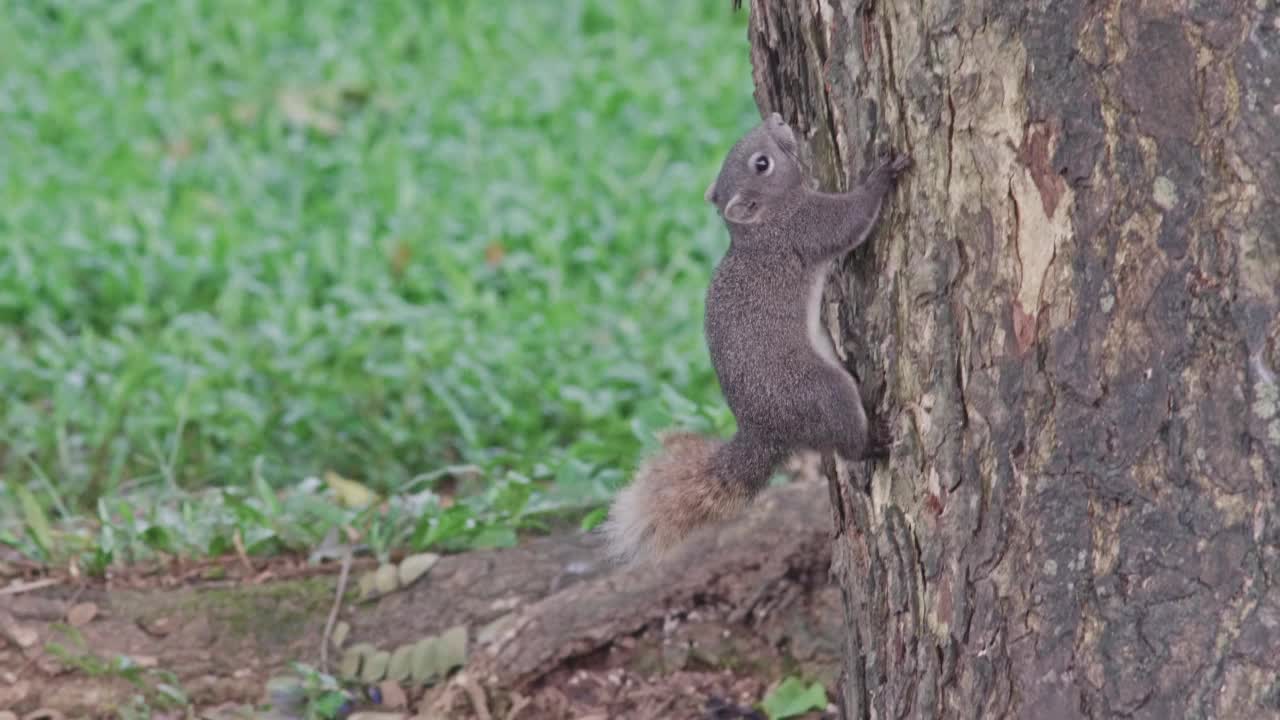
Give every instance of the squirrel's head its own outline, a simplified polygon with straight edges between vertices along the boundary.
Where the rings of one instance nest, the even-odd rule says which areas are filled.
[[[727,222],[734,224],[751,225],[767,220],[771,211],[782,199],[804,187],[804,177],[796,155],[796,141],[794,132],[775,111],[737,142],[727,156],[716,180],[708,187],[704,196],[707,201],[714,205]]]

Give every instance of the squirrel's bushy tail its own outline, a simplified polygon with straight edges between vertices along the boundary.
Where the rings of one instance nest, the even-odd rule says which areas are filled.
[[[675,548],[699,528],[731,518],[743,510],[765,485],[781,458],[781,452],[770,445],[739,434],[727,442],[690,432],[673,432],[661,436],[662,449],[642,464],[631,484],[617,495],[604,528],[612,555],[622,561],[656,559]]]

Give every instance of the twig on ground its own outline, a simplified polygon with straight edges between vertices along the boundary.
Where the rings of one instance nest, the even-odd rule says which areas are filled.
[[[328,651],[334,626],[340,609],[346,586],[352,561],[353,551],[349,546],[342,555],[342,563],[333,605],[327,618],[321,641],[320,655],[322,672],[329,673]]]
[[[52,577],[8,586],[0,589],[0,596],[20,594],[60,584],[64,581],[64,578],[56,578]]]

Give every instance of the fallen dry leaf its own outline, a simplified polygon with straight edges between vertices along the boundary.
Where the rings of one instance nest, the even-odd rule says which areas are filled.
[[[381,704],[388,709],[397,710],[406,708],[408,705],[408,699],[406,693],[397,682],[388,680],[377,685],[381,694]]]
[[[0,611],[0,636],[6,639],[22,650],[34,646],[39,638],[38,632],[31,628],[20,624],[7,613]]]
[[[339,502],[346,507],[354,509],[362,509],[368,507],[378,501],[379,496],[361,483],[346,478],[333,471],[326,471],[324,478],[325,482],[334,492]]]
[[[392,593],[399,588],[398,572],[396,567],[389,563],[384,563],[374,572],[374,587],[379,594],[384,595]]]
[[[456,677],[456,681],[465,691],[472,705],[473,710],[481,720],[493,720],[489,710],[486,696],[484,691],[477,682],[464,673],[459,673]]]
[[[491,266],[495,266],[501,263],[506,253],[505,247],[501,244],[495,242],[488,245],[485,249],[485,258],[487,263]]]
[[[82,627],[90,622],[97,616],[98,608],[95,603],[89,602],[75,604],[68,610],[67,617],[67,622],[74,627]]]
[[[315,106],[307,94],[294,90],[285,90],[278,95],[278,102],[281,110],[289,122],[305,129],[313,129],[325,135],[330,136],[336,135],[341,129],[341,123],[337,117]]]
[[[401,587],[408,587],[429,570],[439,559],[439,555],[432,553],[420,553],[404,558],[398,566],[398,577]]]

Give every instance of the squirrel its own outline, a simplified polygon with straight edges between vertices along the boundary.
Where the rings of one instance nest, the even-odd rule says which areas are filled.
[[[704,330],[711,360],[723,394],[737,422],[737,432],[728,442],[686,431],[662,434],[660,452],[642,463],[630,485],[619,492],[603,527],[613,557],[623,562],[664,557],[698,529],[741,513],[764,487],[779,464],[797,449],[833,452],[850,461],[888,456],[889,429],[879,423],[870,430],[857,383],[839,362],[819,316],[822,294],[831,262],[865,241],[879,214],[884,199],[910,164],[908,156],[892,154],[849,193],[824,193],[808,188],[798,158],[795,134],[778,113],[772,113],[733,146],[703,198],[716,208],[728,228],[731,244],[715,271],[706,296]]]

